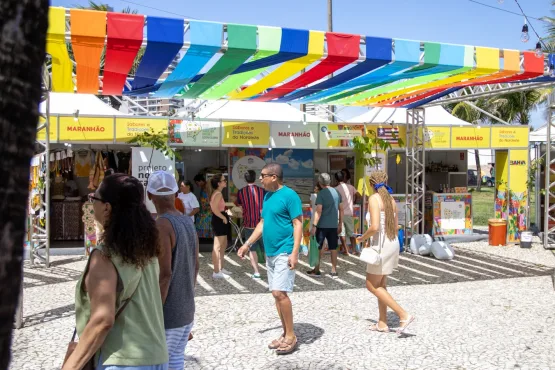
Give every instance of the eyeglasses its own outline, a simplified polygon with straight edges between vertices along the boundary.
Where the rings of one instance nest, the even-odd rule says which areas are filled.
[[[268,174],[261,173],[260,176],[260,178],[264,178],[273,176],[277,176],[275,174],[267,173]]]
[[[227,179],[223,178],[225,179],[220,180],[220,182],[227,182]]]
[[[97,201],[104,202],[103,199],[99,198],[95,196],[95,193],[92,193],[88,195],[88,199],[90,203],[94,203],[94,201]]]

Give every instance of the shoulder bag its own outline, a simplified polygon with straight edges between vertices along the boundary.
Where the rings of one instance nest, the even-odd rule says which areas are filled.
[[[76,334],[76,327],[75,329],[70,342],[68,346],[62,367],[63,367],[68,359],[74,351],[78,343],[75,340]],[[124,303],[117,312],[115,316],[115,321],[122,314],[127,305],[131,300],[137,290],[140,283],[139,279],[139,283],[132,294]],[[95,370],[95,354],[89,360],[82,368],[82,370]]]

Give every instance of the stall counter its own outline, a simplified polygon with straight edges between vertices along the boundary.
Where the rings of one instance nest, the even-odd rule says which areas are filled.
[[[472,193],[439,193],[428,191],[425,198],[425,231],[433,236],[454,235],[472,235],[473,231]]]

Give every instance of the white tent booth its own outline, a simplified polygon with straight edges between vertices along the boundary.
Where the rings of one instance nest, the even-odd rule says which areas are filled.
[[[475,150],[434,150],[427,150],[425,167],[427,168],[425,177],[426,188],[436,191],[443,191],[443,188],[466,187],[470,183],[474,185],[474,176],[469,176],[468,169],[476,170]],[[407,125],[407,109],[401,108],[374,108],[366,112],[350,119],[349,122],[364,123],[378,125]],[[396,193],[405,193],[406,176],[404,163],[405,157],[404,149],[393,150],[387,158],[386,168],[390,184]],[[443,126],[466,127],[471,126],[471,124],[453,116],[440,106],[424,108],[425,126]],[[494,162],[494,153],[490,150],[479,150],[480,161],[482,174],[489,174],[490,163]],[[401,162],[397,164],[399,154]],[[477,175],[475,170],[471,174]]]
[[[121,116],[126,114],[111,107],[94,95],[86,94],[58,93],[50,93],[49,112],[52,115],[83,115],[106,116]],[[39,107],[40,113],[46,113],[46,102],[42,102]]]
[[[293,129],[295,126],[327,122],[322,118],[303,112],[295,107],[285,103],[269,103],[219,100],[203,102],[196,109],[182,108],[176,113],[175,118],[182,119],[192,118],[206,122],[269,122],[272,132],[276,126],[281,125],[285,128]],[[183,161],[176,163],[177,170],[182,172],[185,179],[192,180],[197,173],[209,173],[217,170],[221,171],[229,165],[229,146],[221,143],[212,146],[194,147],[183,148],[180,152]],[[275,142],[271,132],[268,149],[280,148],[279,142]],[[314,160],[319,156],[315,149]],[[197,102],[191,101],[190,107]],[[319,137],[314,137],[316,144]]]

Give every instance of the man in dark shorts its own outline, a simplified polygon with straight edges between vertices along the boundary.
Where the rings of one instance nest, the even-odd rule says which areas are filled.
[[[262,217],[252,234],[238,252],[239,257],[243,258],[252,246],[262,235],[265,247],[269,289],[274,297],[277,310],[282,323],[283,333],[278,339],[272,341],[268,347],[275,350],[278,355],[283,355],[291,353],[296,349],[297,339],[294,331],[292,305],[288,293],[293,291],[295,275],[295,267],[298,262],[298,257],[302,233],[302,208],[301,201],[297,193],[289,187],[283,185],[283,171],[280,165],[276,163],[270,163],[261,170],[260,181],[267,192],[264,198]]]
[[[343,218],[343,205],[340,193],[335,189],[331,187],[331,178],[329,174],[325,173],[320,173],[318,182],[323,189],[317,194],[316,207],[314,211],[314,223],[312,227],[311,234],[316,236],[320,252],[319,259],[319,263],[315,266],[313,270],[308,271],[307,274],[317,277],[321,277],[320,267],[320,263],[323,256],[323,245],[326,240],[331,254],[332,270],[330,274],[331,278],[337,278],[338,237],[342,230]]]
[[[249,169],[244,175],[247,185],[238,191],[236,204],[242,207],[243,221],[245,240],[249,239],[260,220],[265,192],[263,188],[255,185],[256,175],[255,171]],[[249,256],[254,272],[252,276],[253,279],[260,279],[260,274],[258,268],[258,253],[264,253],[262,239],[252,244]]]

